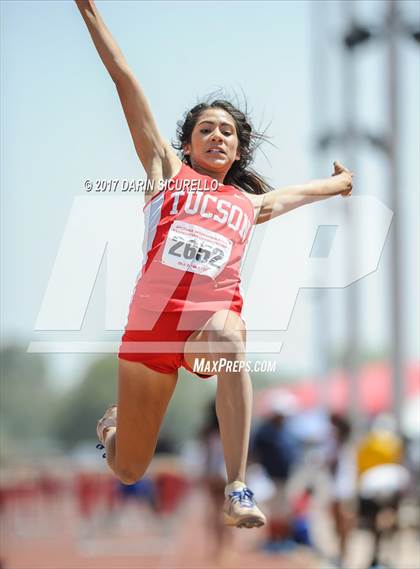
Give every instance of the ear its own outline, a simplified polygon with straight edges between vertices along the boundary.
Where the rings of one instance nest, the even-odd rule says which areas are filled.
[[[235,161],[239,161],[241,157],[240,152],[239,150],[238,150],[235,157]]]
[[[185,156],[190,155],[191,149],[191,145],[190,143],[186,143],[183,148],[183,152]]]

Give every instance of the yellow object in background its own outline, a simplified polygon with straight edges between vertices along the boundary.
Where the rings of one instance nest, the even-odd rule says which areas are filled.
[[[387,464],[398,464],[402,461],[403,448],[401,439],[394,433],[387,431],[375,431],[369,433],[361,442],[357,451],[357,457],[358,475],[359,477],[367,470],[376,466]]]

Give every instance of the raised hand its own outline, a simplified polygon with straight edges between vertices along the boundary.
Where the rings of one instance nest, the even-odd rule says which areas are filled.
[[[339,184],[339,189],[338,193],[343,197],[349,197],[352,192],[352,183],[353,173],[338,161],[334,161],[334,172],[331,176],[337,176],[337,181]]]

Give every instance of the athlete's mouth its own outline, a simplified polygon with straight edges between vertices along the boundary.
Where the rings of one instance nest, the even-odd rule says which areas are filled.
[[[218,147],[213,147],[215,148],[211,148],[206,152],[208,153],[217,154],[226,155],[226,152],[222,149]]]

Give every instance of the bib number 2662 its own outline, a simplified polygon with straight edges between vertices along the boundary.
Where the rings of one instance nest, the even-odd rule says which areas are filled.
[[[213,279],[217,277],[224,268],[229,260],[232,248],[232,241],[216,232],[191,224],[179,221],[175,221],[172,225],[168,233],[162,257],[162,262],[176,269],[203,274]]]

